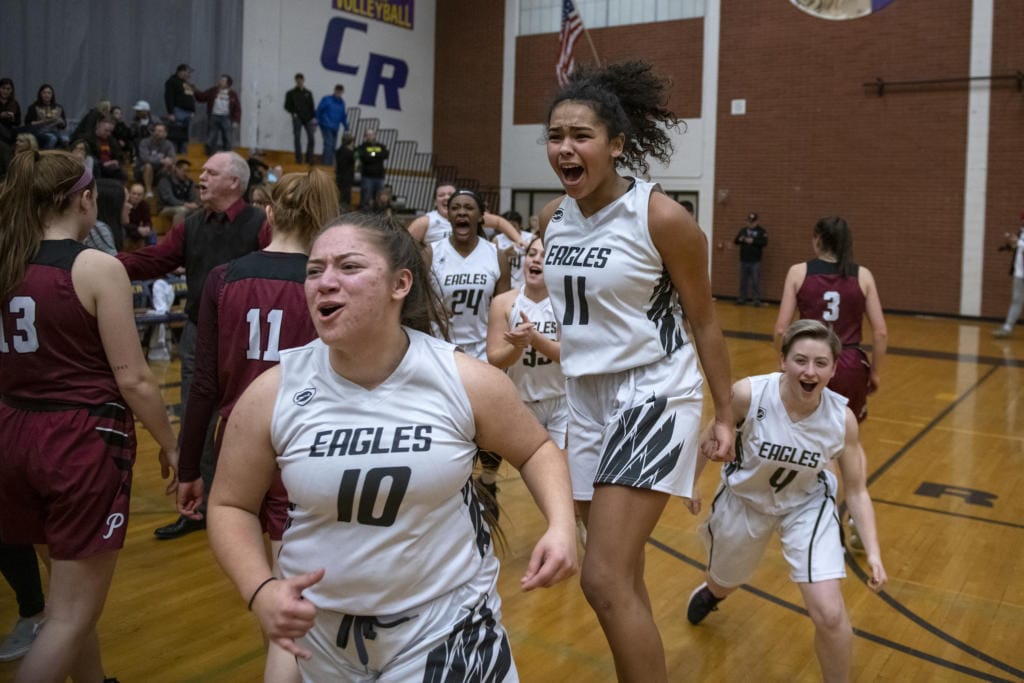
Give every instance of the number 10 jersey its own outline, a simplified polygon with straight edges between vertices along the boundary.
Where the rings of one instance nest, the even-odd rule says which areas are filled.
[[[562,325],[562,369],[567,377],[614,373],[649,365],[689,345],[682,323],[682,312],[679,298],[659,252],[653,242],[648,225],[648,209],[653,183],[635,180],[625,194],[589,217],[583,216],[575,200],[566,196],[549,221],[545,235],[545,279],[554,310]]]
[[[473,412],[455,362],[452,344],[406,328],[410,344],[399,366],[384,382],[370,390],[346,380],[331,368],[328,349],[318,338],[306,346],[281,352],[281,377],[270,433],[291,506],[278,563],[286,577],[325,567],[325,577],[303,592],[318,608],[359,615],[391,615],[423,605],[486,572],[496,582],[498,566],[470,479],[477,450]]]

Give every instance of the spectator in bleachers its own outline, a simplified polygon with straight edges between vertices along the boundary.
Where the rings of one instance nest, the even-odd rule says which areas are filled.
[[[159,181],[157,187],[158,201],[161,208],[160,215],[172,217],[172,223],[177,224],[182,222],[186,213],[199,207],[197,202],[195,186],[190,176],[191,164],[187,159],[178,159],[169,173],[164,175]]]
[[[111,113],[112,106],[109,100],[105,99],[101,99],[94,108],[90,109],[81,119],[71,135],[71,140],[87,137],[95,128],[98,121],[109,117]]]
[[[361,175],[361,186],[360,209],[369,209],[375,206],[378,195],[384,184],[385,170],[385,163],[389,156],[389,150],[385,144],[376,139],[376,129],[370,128],[364,132],[364,138],[362,143],[355,151],[355,156]]]
[[[156,244],[156,235],[153,231],[150,205],[146,198],[146,190],[142,184],[136,182],[130,186],[128,194],[129,212],[124,226],[126,249],[133,250],[145,245]]]
[[[95,159],[89,153],[89,148],[88,143],[83,139],[73,139],[69,146],[68,151],[83,163],[90,173],[94,173]]]
[[[36,99],[27,109],[24,122],[36,139],[42,149],[64,148],[69,144],[69,138],[66,132],[67,122],[63,107],[56,101],[53,87],[49,84],[43,84],[38,90]]]
[[[306,164],[313,164],[314,141],[317,124],[312,93],[304,85],[304,77],[303,73],[296,73],[295,78],[296,87],[286,93],[284,108],[291,115],[294,141],[295,163],[302,163],[303,159],[301,152],[301,133],[304,128],[307,136],[305,159]]]
[[[89,153],[96,160],[94,169],[98,171],[97,176],[101,178],[112,178],[124,182],[126,178],[122,166],[123,151],[118,142],[113,136],[114,122],[109,118],[99,119],[91,133],[83,137],[89,147]]]
[[[30,133],[23,133],[18,134],[15,139],[14,150],[15,154],[25,151],[38,151],[39,147],[37,139]]]
[[[316,112],[316,116],[323,139],[323,150],[321,163],[330,166],[334,166],[334,156],[339,128],[348,131],[348,122],[345,102],[342,96],[344,92],[344,86],[338,83],[334,89],[333,94],[324,96],[319,103]]]
[[[13,81],[9,78],[0,78],[0,143],[7,145],[8,151],[13,147],[17,133],[17,129],[22,125],[22,114],[20,106],[15,98]]]
[[[135,164],[135,180],[142,179],[147,199],[152,197],[154,184],[159,182],[162,177],[170,172],[175,160],[175,147],[167,138],[167,128],[165,123],[155,123],[149,137],[143,138],[139,144]]]
[[[124,225],[128,217],[128,201],[127,190],[122,183],[114,179],[96,179],[97,221],[83,241],[86,246],[92,247],[113,255],[122,250],[124,242]]]
[[[135,147],[133,135],[130,127],[124,120],[123,109],[119,106],[113,106],[111,110],[111,117],[114,123],[114,128],[112,134],[121,147],[123,155],[123,160],[128,163],[132,162]]]
[[[228,151],[232,149],[232,140],[233,128],[240,126],[241,114],[240,100],[237,92],[232,88],[233,80],[230,75],[222,74],[219,78],[217,86],[195,93],[195,100],[206,103],[208,119],[208,133],[205,149],[207,155],[211,155],[216,151]]]
[[[142,140],[150,136],[151,132],[150,126],[154,123],[151,117],[151,109],[149,103],[144,100],[139,100],[133,107],[133,118],[129,125],[132,132],[132,137],[136,155],[138,155],[138,149]]]
[[[191,387],[201,294],[208,274],[214,267],[265,246],[271,240],[269,227],[264,231],[265,215],[262,210],[247,204],[243,197],[249,181],[249,169],[245,160],[235,152],[220,152],[209,158],[204,165],[199,184],[200,198],[206,210],[188,214],[183,224],[177,224],[158,244],[119,256],[132,280],[154,279],[184,266],[186,270],[187,292],[185,311],[187,318],[178,347],[181,360],[181,392],[183,413]],[[205,523],[180,516],[174,523],[156,529],[155,534],[161,540],[172,539],[205,527]],[[204,467],[210,463],[204,453]]]
[[[179,154],[186,154],[189,137],[189,130],[191,119],[195,112],[195,90],[190,78],[193,71],[188,64],[183,63],[178,65],[174,74],[169,77],[165,83],[164,99],[170,123],[169,139],[175,143]]]
[[[342,136],[341,143],[336,152],[335,173],[335,180],[339,193],[341,210],[346,211],[352,209],[352,189],[354,181],[355,164],[354,149],[354,136],[347,132]]]
[[[263,183],[253,185],[250,181],[249,197],[249,201],[252,205],[265,210],[271,203],[271,188],[269,184]]]

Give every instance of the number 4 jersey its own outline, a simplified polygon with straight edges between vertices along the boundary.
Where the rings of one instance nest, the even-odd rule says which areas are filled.
[[[722,467],[722,482],[753,508],[765,514],[778,515],[802,504],[824,485],[820,479],[828,462],[842,453],[845,442],[846,399],[827,388],[823,390],[820,404],[813,414],[795,422],[789,417],[780,395],[781,372],[747,378],[751,386],[751,403],[736,436],[736,460]]]
[[[619,372],[653,363],[688,345],[678,295],[651,237],[648,222],[648,209],[653,183],[635,180],[626,193],[590,217],[584,217],[574,199],[566,196],[549,221],[545,235],[545,277],[553,307],[562,325],[562,368],[567,377]]]
[[[324,579],[303,592],[318,608],[362,615],[393,614],[425,604],[487,571],[496,581],[497,565],[490,538],[470,482],[476,452],[474,415],[455,363],[455,346],[407,328],[410,346],[394,373],[370,391],[341,377],[331,368],[327,348],[319,339],[301,348],[281,352],[281,377],[270,434],[292,506],[278,564],[286,577],[326,567]]]

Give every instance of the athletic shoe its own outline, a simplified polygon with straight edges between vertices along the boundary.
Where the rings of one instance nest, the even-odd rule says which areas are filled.
[[[706,583],[703,583],[691,593],[687,609],[687,618],[691,624],[696,625],[700,623],[710,612],[717,611],[717,604],[725,598],[716,598],[711,592]]]
[[[38,633],[43,623],[43,618],[27,617],[29,618],[19,618],[11,634],[0,645],[0,662],[10,662],[21,658],[28,652]]]
[[[992,331],[992,336],[999,339],[1003,339],[1011,337],[1012,331],[1004,328],[998,328]]]
[[[853,519],[851,518],[848,523],[848,544],[851,551],[856,552],[864,552],[865,550],[862,540],[858,533]]]

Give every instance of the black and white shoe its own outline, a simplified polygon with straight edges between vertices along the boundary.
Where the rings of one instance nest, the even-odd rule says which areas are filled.
[[[690,623],[694,625],[699,624],[711,611],[717,611],[717,604],[725,598],[716,598],[704,582],[691,593],[687,609],[687,618]]]

